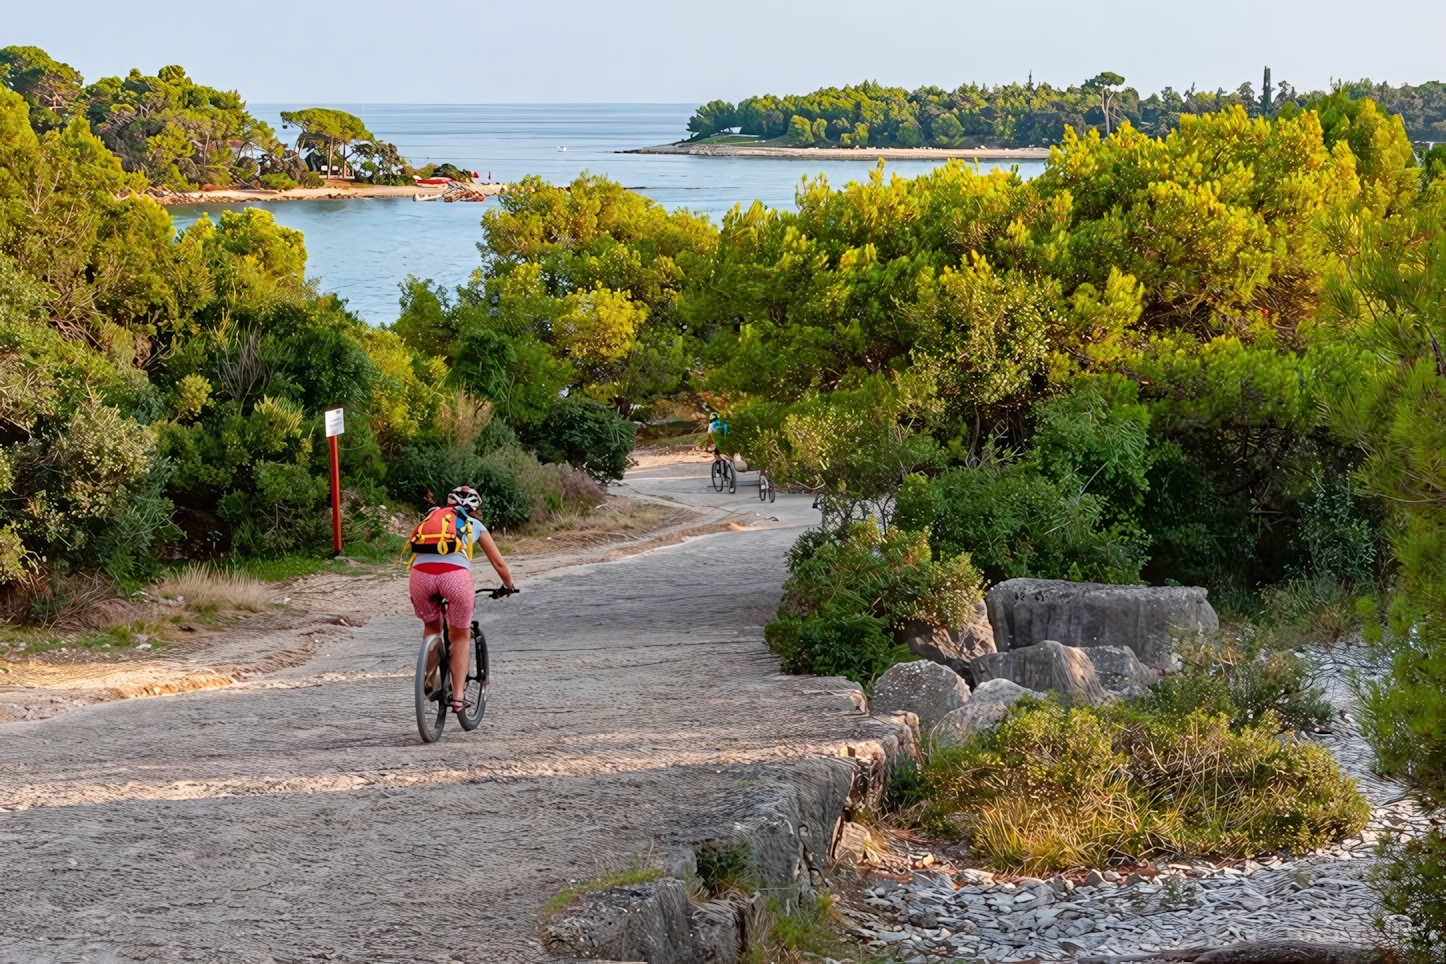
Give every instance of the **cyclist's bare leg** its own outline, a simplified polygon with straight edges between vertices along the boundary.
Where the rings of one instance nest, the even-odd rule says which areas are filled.
[[[449,664],[453,685],[453,700],[460,702],[465,701],[465,686],[470,657],[470,626],[450,626],[448,635],[450,643]],[[430,636],[441,634],[442,622],[439,620],[434,622],[424,622],[423,633],[424,639]]]
[[[470,626],[451,626],[449,634],[450,644],[450,667],[453,691],[453,703],[461,703],[465,701],[465,687],[471,652]]]

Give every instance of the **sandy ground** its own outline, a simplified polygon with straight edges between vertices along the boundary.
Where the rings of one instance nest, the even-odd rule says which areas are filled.
[[[784,551],[815,516],[806,496],[784,496],[764,507],[746,482],[734,496],[713,494],[702,462],[642,467],[629,475],[624,491],[698,509],[694,527],[710,523],[721,532],[602,562],[566,566],[557,558],[518,559],[520,596],[478,603],[493,655],[494,678],[484,723],[470,735],[451,722],[440,743],[424,747],[415,732],[411,693],[417,634],[401,574],[312,580],[299,625],[216,645],[241,682],[173,695],[70,704],[45,720],[0,723],[0,962],[153,961],[535,961],[545,958],[538,942],[538,910],[570,880],[653,856],[716,817],[718,800],[758,777],[765,763],[813,753],[836,755],[849,732],[868,726],[836,684],[780,675],[759,634],[779,599]],[[224,667],[195,652],[185,671],[223,673]],[[246,645],[266,650],[247,663]]]
[[[920,160],[953,158],[983,160],[1046,160],[1049,155],[1049,148],[990,148],[968,149],[928,148],[883,148],[873,147],[851,148],[830,148],[709,144],[693,144],[682,142],[625,151],[621,153],[733,157],[773,157],[857,160],[870,157],[888,160]]]
[[[324,186],[316,188],[298,188],[282,191],[244,189],[181,193],[153,198],[162,205],[187,205],[211,203],[232,203],[254,201],[338,200],[442,195],[447,191],[447,186],[421,185],[375,185],[333,181]],[[478,195],[491,196],[502,193],[506,186],[500,183],[475,183],[464,186]]]

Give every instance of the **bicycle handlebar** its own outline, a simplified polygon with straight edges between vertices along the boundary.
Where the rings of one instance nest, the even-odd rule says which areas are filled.
[[[490,598],[497,599],[521,592],[515,587],[509,588],[500,586],[498,587],[486,587],[477,589],[475,594],[479,596],[485,593],[489,594]]]

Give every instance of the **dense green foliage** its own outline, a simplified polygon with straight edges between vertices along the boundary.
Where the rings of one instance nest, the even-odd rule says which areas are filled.
[[[568,467],[541,465],[487,400],[467,393],[468,373],[410,346],[396,333],[369,327],[306,281],[304,239],[256,208],[204,218],[177,236],[163,208],[135,191],[145,183],[76,115],[62,126],[35,131],[31,106],[17,94],[0,90],[0,583],[22,590],[74,570],[103,570],[120,581],[144,578],[164,559],[224,552],[265,555],[322,551],[329,543],[328,483],[321,413],[336,405],[348,411],[341,458],[349,540],[387,538],[382,504],[398,497],[418,507],[464,481],[482,490],[490,523],[508,528],[569,502],[593,505],[601,492]],[[567,423],[547,437],[599,477],[616,477],[631,443],[631,425],[599,443],[597,426]],[[517,427],[550,426],[553,408],[578,408],[545,389],[530,399],[535,420]],[[618,416],[603,408],[609,430]]]
[[[935,560],[926,535],[891,529],[882,532],[873,521],[855,522],[844,531],[812,530],[792,548],[780,617],[766,627],[767,642],[780,657],[786,672],[844,676],[866,685],[906,653],[894,640],[894,635],[915,621],[945,627],[962,625],[981,598],[979,576],[965,553]]]
[[[1394,592],[1375,635],[1391,662],[1390,676],[1364,686],[1365,727],[1383,771],[1406,781],[1429,813],[1446,808],[1446,467],[1446,362],[1440,344],[1446,333],[1442,294],[1446,289],[1446,191],[1439,191],[1417,209],[1382,222],[1349,216],[1332,225],[1352,248],[1331,288],[1329,321],[1368,350],[1368,365],[1332,396],[1331,419],[1338,432],[1358,446],[1365,456],[1356,476],[1364,489],[1382,497],[1389,508],[1387,532],[1397,567]],[[1413,960],[1446,961],[1446,836],[1436,831],[1394,849],[1395,860],[1379,876],[1385,908],[1394,918]]]
[[[1002,723],[961,746],[935,751],[924,771],[936,820],[968,836],[972,850],[996,864],[1035,872],[1171,854],[1240,857],[1280,848],[1306,852],[1363,829],[1370,808],[1324,747],[1279,736],[1279,721],[1272,712],[1247,725],[1232,725],[1228,713],[1201,709],[1158,708],[1147,704],[1065,708],[1057,702],[1024,698]]]
[[[165,66],[153,77],[133,68],[125,78],[106,77],[86,86],[79,72],[35,47],[13,46],[0,50],[0,84],[26,98],[35,132],[63,129],[76,117],[84,117],[95,134],[120,158],[124,170],[143,174],[147,184],[185,192],[207,184],[220,187],[242,185],[278,189],[321,184],[316,171],[329,169],[338,150],[342,153],[337,169],[375,183],[411,183],[412,171],[393,145],[374,138],[355,116],[323,107],[283,113],[283,118],[303,131],[294,148],[283,143],[269,125],[254,118],[237,92],[218,90],[193,81],[182,66]],[[354,171],[347,163],[357,157]]]
[[[494,401],[511,422],[537,428],[535,437],[567,450],[566,435],[584,428],[543,424],[558,391],[565,390],[629,413],[633,405],[680,389],[701,349],[703,333],[684,318],[679,308],[686,279],[717,244],[717,231],[707,220],[684,209],[669,214],[659,205],[604,179],[583,175],[566,188],[553,187],[532,176],[499,198],[500,208],[484,214],[483,270],[452,295],[425,282],[410,282],[396,330],[412,347],[443,356],[471,392]],[[603,474],[621,472],[616,459]]]
[[[1030,82],[995,86],[964,84],[952,91],[930,86],[911,91],[870,82],[839,88],[826,88],[804,95],[749,97],[735,106],[719,99],[699,107],[686,126],[696,139],[731,130],[768,139],[784,138],[796,145],[859,147],[1031,147],[1063,143],[1066,127],[1081,136],[1091,129],[1106,135],[1128,122],[1135,130],[1161,137],[1179,128],[1182,117],[1207,114],[1237,106],[1258,117],[1316,106],[1327,94],[1298,92],[1284,81],[1257,94],[1249,81],[1232,90],[1177,92],[1170,87],[1147,97],[1124,85],[1122,76],[1107,71],[1078,85],[1062,88]],[[1435,82],[1397,87],[1365,80],[1338,85],[1334,90],[1350,100],[1372,99],[1389,114],[1401,117],[1412,140],[1440,141],[1446,132],[1446,84]]]

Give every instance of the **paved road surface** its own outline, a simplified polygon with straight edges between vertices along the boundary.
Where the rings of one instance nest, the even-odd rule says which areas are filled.
[[[386,608],[359,592],[357,616],[383,611],[355,633],[325,642],[311,661],[234,687],[90,706],[44,721],[0,725],[0,961],[461,962],[538,961],[537,909],[570,880],[657,854],[662,841],[693,828],[757,761],[784,759],[836,745],[846,704],[811,680],[779,676],[759,631],[778,601],[785,549],[815,517],[803,496],[760,507],[753,488],[718,497],[706,486],[706,463],[644,469],[627,480],[636,491],[677,501],[778,517],[750,516],[765,527],[705,537],[613,562],[552,571],[530,580],[513,600],[479,603],[496,658],[487,716],[477,733],[464,734],[453,720],[439,745],[419,744],[410,703],[417,625],[403,610],[404,582],[385,584]]]

